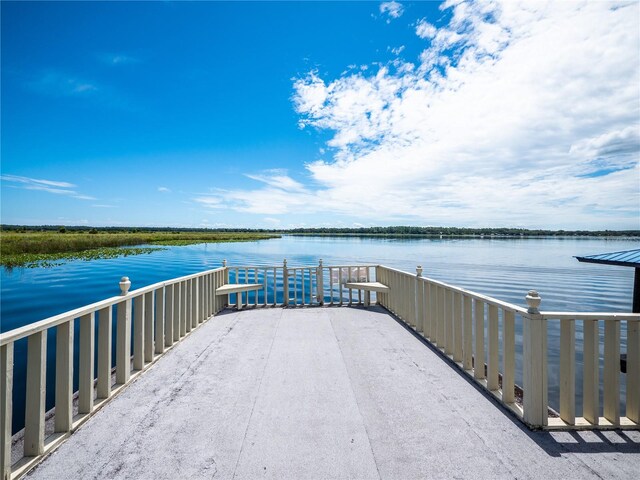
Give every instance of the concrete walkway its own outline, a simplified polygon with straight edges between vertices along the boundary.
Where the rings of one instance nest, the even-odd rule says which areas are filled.
[[[461,478],[476,479],[512,478],[581,479],[596,478],[637,479],[640,468],[640,432],[562,433],[530,432],[480,392],[436,354],[381,309],[317,308],[313,309],[272,309],[222,313],[199,328],[78,430],[70,439],[27,476],[31,479],[260,479],[328,479],[332,478],[389,479]]]

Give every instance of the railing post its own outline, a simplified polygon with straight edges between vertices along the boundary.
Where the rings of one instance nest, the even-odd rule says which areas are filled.
[[[79,355],[79,395],[78,412],[81,414],[88,414],[93,410],[94,402],[94,368],[95,346],[95,314],[93,312],[80,317],[80,324]]]
[[[414,280],[414,285],[415,313],[415,318],[416,332],[424,334],[424,323],[423,300],[423,284],[421,279],[423,271],[421,264],[416,267],[416,277]]]
[[[547,360],[547,322],[540,313],[539,308],[542,299],[535,290],[530,290],[525,298],[528,305],[527,313],[522,315],[523,321],[523,386],[524,390],[523,407],[523,418],[525,422],[533,426],[541,427],[548,424]]]
[[[56,368],[55,391],[55,411],[54,426],[55,432],[68,432],[71,428],[73,414],[72,409],[73,381],[73,346],[74,320],[69,321],[58,325],[56,337]]]
[[[165,297],[166,287],[160,287],[155,292],[155,348],[154,350],[156,354],[161,354],[164,352],[165,342]]]
[[[24,456],[36,456],[44,454],[45,413],[46,383],[46,363],[47,329],[33,334],[28,337],[27,356],[26,400],[24,438]]]
[[[14,344],[10,343],[0,347],[0,432],[1,436],[0,467],[0,478],[3,480],[9,480],[11,475],[11,449],[12,427],[12,403],[13,381],[13,362]]]
[[[383,279],[384,275],[384,273],[382,273],[382,269],[380,265],[376,265],[375,268],[375,277],[377,282],[384,283]],[[384,299],[384,294],[376,292],[376,302],[378,305],[382,305],[386,306],[387,302]]]
[[[98,317],[98,357],[97,380],[97,399],[109,398],[111,395],[111,372],[112,332],[112,308],[109,306],[99,310]]]
[[[140,295],[134,299],[134,370],[143,370],[145,362],[144,360],[145,338],[145,308],[144,295]]]
[[[283,287],[284,293],[283,304],[286,306],[290,305],[289,304],[289,289],[287,261],[286,258],[283,261]]]
[[[324,305],[324,297],[323,274],[323,260],[319,258],[319,264],[317,268],[316,280],[317,286],[317,301],[320,306]]]
[[[154,292],[149,292],[144,295],[144,300],[145,304],[144,311],[145,316],[144,321],[145,322],[144,331],[145,338],[144,343],[144,361],[148,363],[153,361],[154,345],[154,330],[153,326],[154,312]]]
[[[229,284],[229,270],[227,266],[227,261],[225,258],[222,263],[222,265],[224,269],[224,276],[223,285]],[[229,294],[225,297],[227,298],[226,306],[229,306],[231,303],[231,294]],[[237,283],[237,278],[236,281]]]
[[[131,362],[131,300],[125,300],[117,304],[117,316],[116,333],[117,337],[116,352],[116,384],[126,384],[130,378]],[[126,296],[131,285],[128,277],[123,277],[119,283],[121,290],[121,296]]]

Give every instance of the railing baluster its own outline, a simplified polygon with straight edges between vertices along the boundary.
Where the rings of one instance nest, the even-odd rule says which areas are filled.
[[[81,317],[79,321],[80,325],[79,352],[79,389],[78,412],[81,414],[88,414],[93,410],[94,400],[94,385],[95,325],[94,313],[92,312]]]
[[[284,259],[283,264],[283,303],[284,307],[289,305],[289,274],[287,265],[287,261],[288,260]]]
[[[144,350],[145,334],[144,330],[145,308],[144,295],[139,295],[134,300],[134,345],[134,364],[133,366],[134,370],[142,370],[144,367]]]
[[[463,294],[463,358],[462,356],[463,369],[468,371],[472,369],[473,352],[472,333],[472,324],[471,297],[467,295]]]
[[[560,383],[559,387],[560,393],[560,416],[563,421],[570,425],[575,425],[575,322],[571,319],[562,319],[560,323]]]
[[[100,399],[105,399],[111,397],[111,364],[112,336],[112,307],[110,306],[99,310],[98,317],[98,365],[97,396]]]
[[[185,336],[187,331],[186,328],[188,322],[187,313],[188,300],[187,285],[187,281],[183,281],[179,283],[180,293],[180,309],[181,307],[180,316],[180,330],[179,339]]]
[[[224,272],[217,272],[207,276],[205,287],[205,297],[207,300],[205,307],[206,311],[205,315],[206,319],[213,315],[217,314],[222,304],[221,298],[215,295],[215,290],[223,283]]]
[[[196,306],[197,310],[196,315],[196,323],[201,324],[206,319],[205,314],[205,295],[204,291],[205,279],[206,276],[199,276],[197,279],[197,293]]]
[[[626,416],[631,420],[640,424],[640,322],[636,321],[627,321],[627,389]]]
[[[422,279],[422,267],[418,266],[416,270],[416,277],[414,281],[415,288],[416,306],[416,330],[424,335],[425,330],[424,323],[424,283]]]
[[[489,317],[488,340],[487,385],[487,389],[491,391],[498,390],[499,386],[499,326],[498,309],[496,305],[490,304],[488,308]]]
[[[333,306],[334,302],[334,292],[333,273],[333,268],[329,266],[329,276],[330,296],[330,305]]]
[[[462,342],[463,340],[462,323],[463,325],[462,312],[461,293],[457,292],[453,292],[453,315],[454,337],[453,360],[456,362],[462,362],[462,353],[463,347]]]
[[[54,428],[55,432],[67,432],[71,429],[72,419],[73,370],[73,345],[74,321],[71,320],[58,325],[56,335],[56,363],[55,386],[55,409]]]
[[[433,283],[430,283],[429,287],[430,315],[429,321],[430,325],[430,337],[433,344],[438,344],[438,300],[439,302],[437,286]]]
[[[592,424],[598,425],[599,421],[599,341],[598,320],[584,320],[583,328],[584,332],[583,363],[584,361],[583,378],[583,417]]]
[[[617,320],[604,321],[605,330],[604,347],[604,371],[603,375],[604,389],[604,417],[615,425],[619,425],[620,421],[620,390],[619,386],[620,382],[620,325]]]
[[[263,302],[260,304],[264,307],[266,307],[268,303],[268,294],[267,296],[268,291],[267,287],[268,279],[268,272],[267,268],[263,268],[262,274],[263,286]]]
[[[173,343],[177,342],[180,338],[181,318],[181,302],[183,301],[181,288],[180,283],[174,283],[173,286],[173,311],[172,315],[173,331]]]
[[[474,377],[479,380],[485,379],[485,364],[484,341],[484,315],[485,305],[483,301],[476,299],[474,301],[475,337],[474,370]]]
[[[203,322],[209,318],[211,310],[210,295],[210,284],[212,277],[211,275],[205,275],[201,277],[201,318]]]
[[[510,310],[503,309],[503,362],[502,385],[502,400],[506,403],[511,403],[515,402],[514,384],[515,384],[515,313]]]
[[[117,304],[117,320],[116,333],[117,337],[116,352],[116,384],[126,384],[130,378],[131,360],[131,300],[125,300]]]
[[[445,307],[446,303],[446,295],[445,288],[438,286],[438,299],[437,303],[438,311],[438,346],[441,350],[445,351],[446,339],[446,333],[445,326],[446,322],[445,315],[446,311]]]
[[[192,281],[193,280],[189,279],[184,282],[184,291],[185,295],[184,308],[184,336],[191,331],[192,327]]]
[[[165,320],[165,345],[168,347],[172,346],[174,342],[174,334],[176,321],[174,316],[176,312],[174,304],[175,300],[174,291],[175,284],[167,285],[165,289],[165,303],[166,307]]]
[[[445,337],[445,354],[450,355],[453,353],[453,293],[448,287],[443,290],[445,295],[444,300]]]
[[[306,301],[305,300],[305,269],[301,269],[301,284],[302,282],[301,300],[302,306],[305,306]]]
[[[271,292],[272,297],[271,301],[266,304],[275,307],[277,306],[277,294],[279,290],[277,282],[277,269],[275,266],[270,274],[271,278],[272,276],[272,281],[271,288],[267,287],[267,299],[269,299],[269,295]]]
[[[164,352],[165,342],[165,337],[170,337],[165,332],[165,291],[171,287],[159,287],[155,292],[155,354],[161,354]]]
[[[145,324],[144,329],[145,338],[144,343],[144,361],[148,363],[153,361],[154,345],[154,331],[153,327],[154,313],[154,291],[146,293],[144,296],[145,308],[145,316],[144,320]]]
[[[11,471],[12,410],[13,380],[14,348],[14,343],[12,342],[0,347],[0,430],[1,434],[0,467],[0,477],[3,480],[10,480]]]
[[[193,292],[192,305],[192,327],[195,328],[203,321],[202,317],[201,300],[201,285],[202,281],[201,277],[197,277],[192,280],[193,282],[193,287],[192,294]]]
[[[46,353],[47,329],[33,334],[28,337],[26,392],[25,424],[24,433],[24,456],[36,456],[44,454],[45,405],[46,393]]]
[[[430,305],[429,288],[429,284],[427,280],[423,277],[421,277],[422,301],[422,313],[423,317],[422,321],[423,329],[423,334],[424,338],[431,338],[430,323],[430,316],[429,309]]]

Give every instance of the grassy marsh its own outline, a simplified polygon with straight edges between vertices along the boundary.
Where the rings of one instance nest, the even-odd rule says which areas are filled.
[[[79,259],[90,260],[148,253],[161,249],[160,246],[187,245],[201,243],[210,243],[252,241],[279,237],[278,235],[257,233],[237,232],[128,232],[81,231],[47,232],[27,231],[19,232],[2,230],[0,234],[0,264],[7,267],[55,266],[65,261]],[[139,245],[158,245],[158,247],[135,247]]]

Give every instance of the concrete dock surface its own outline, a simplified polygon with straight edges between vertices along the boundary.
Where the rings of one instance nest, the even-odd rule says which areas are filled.
[[[494,479],[498,478],[539,479],[638,479],[640,474],[640,432],[534,432],[527,429],[385,311],[378,308],[335,308],[228,310],[209,320],[176,346],[93,417],[26,477],[30,479],[326,479]]]

